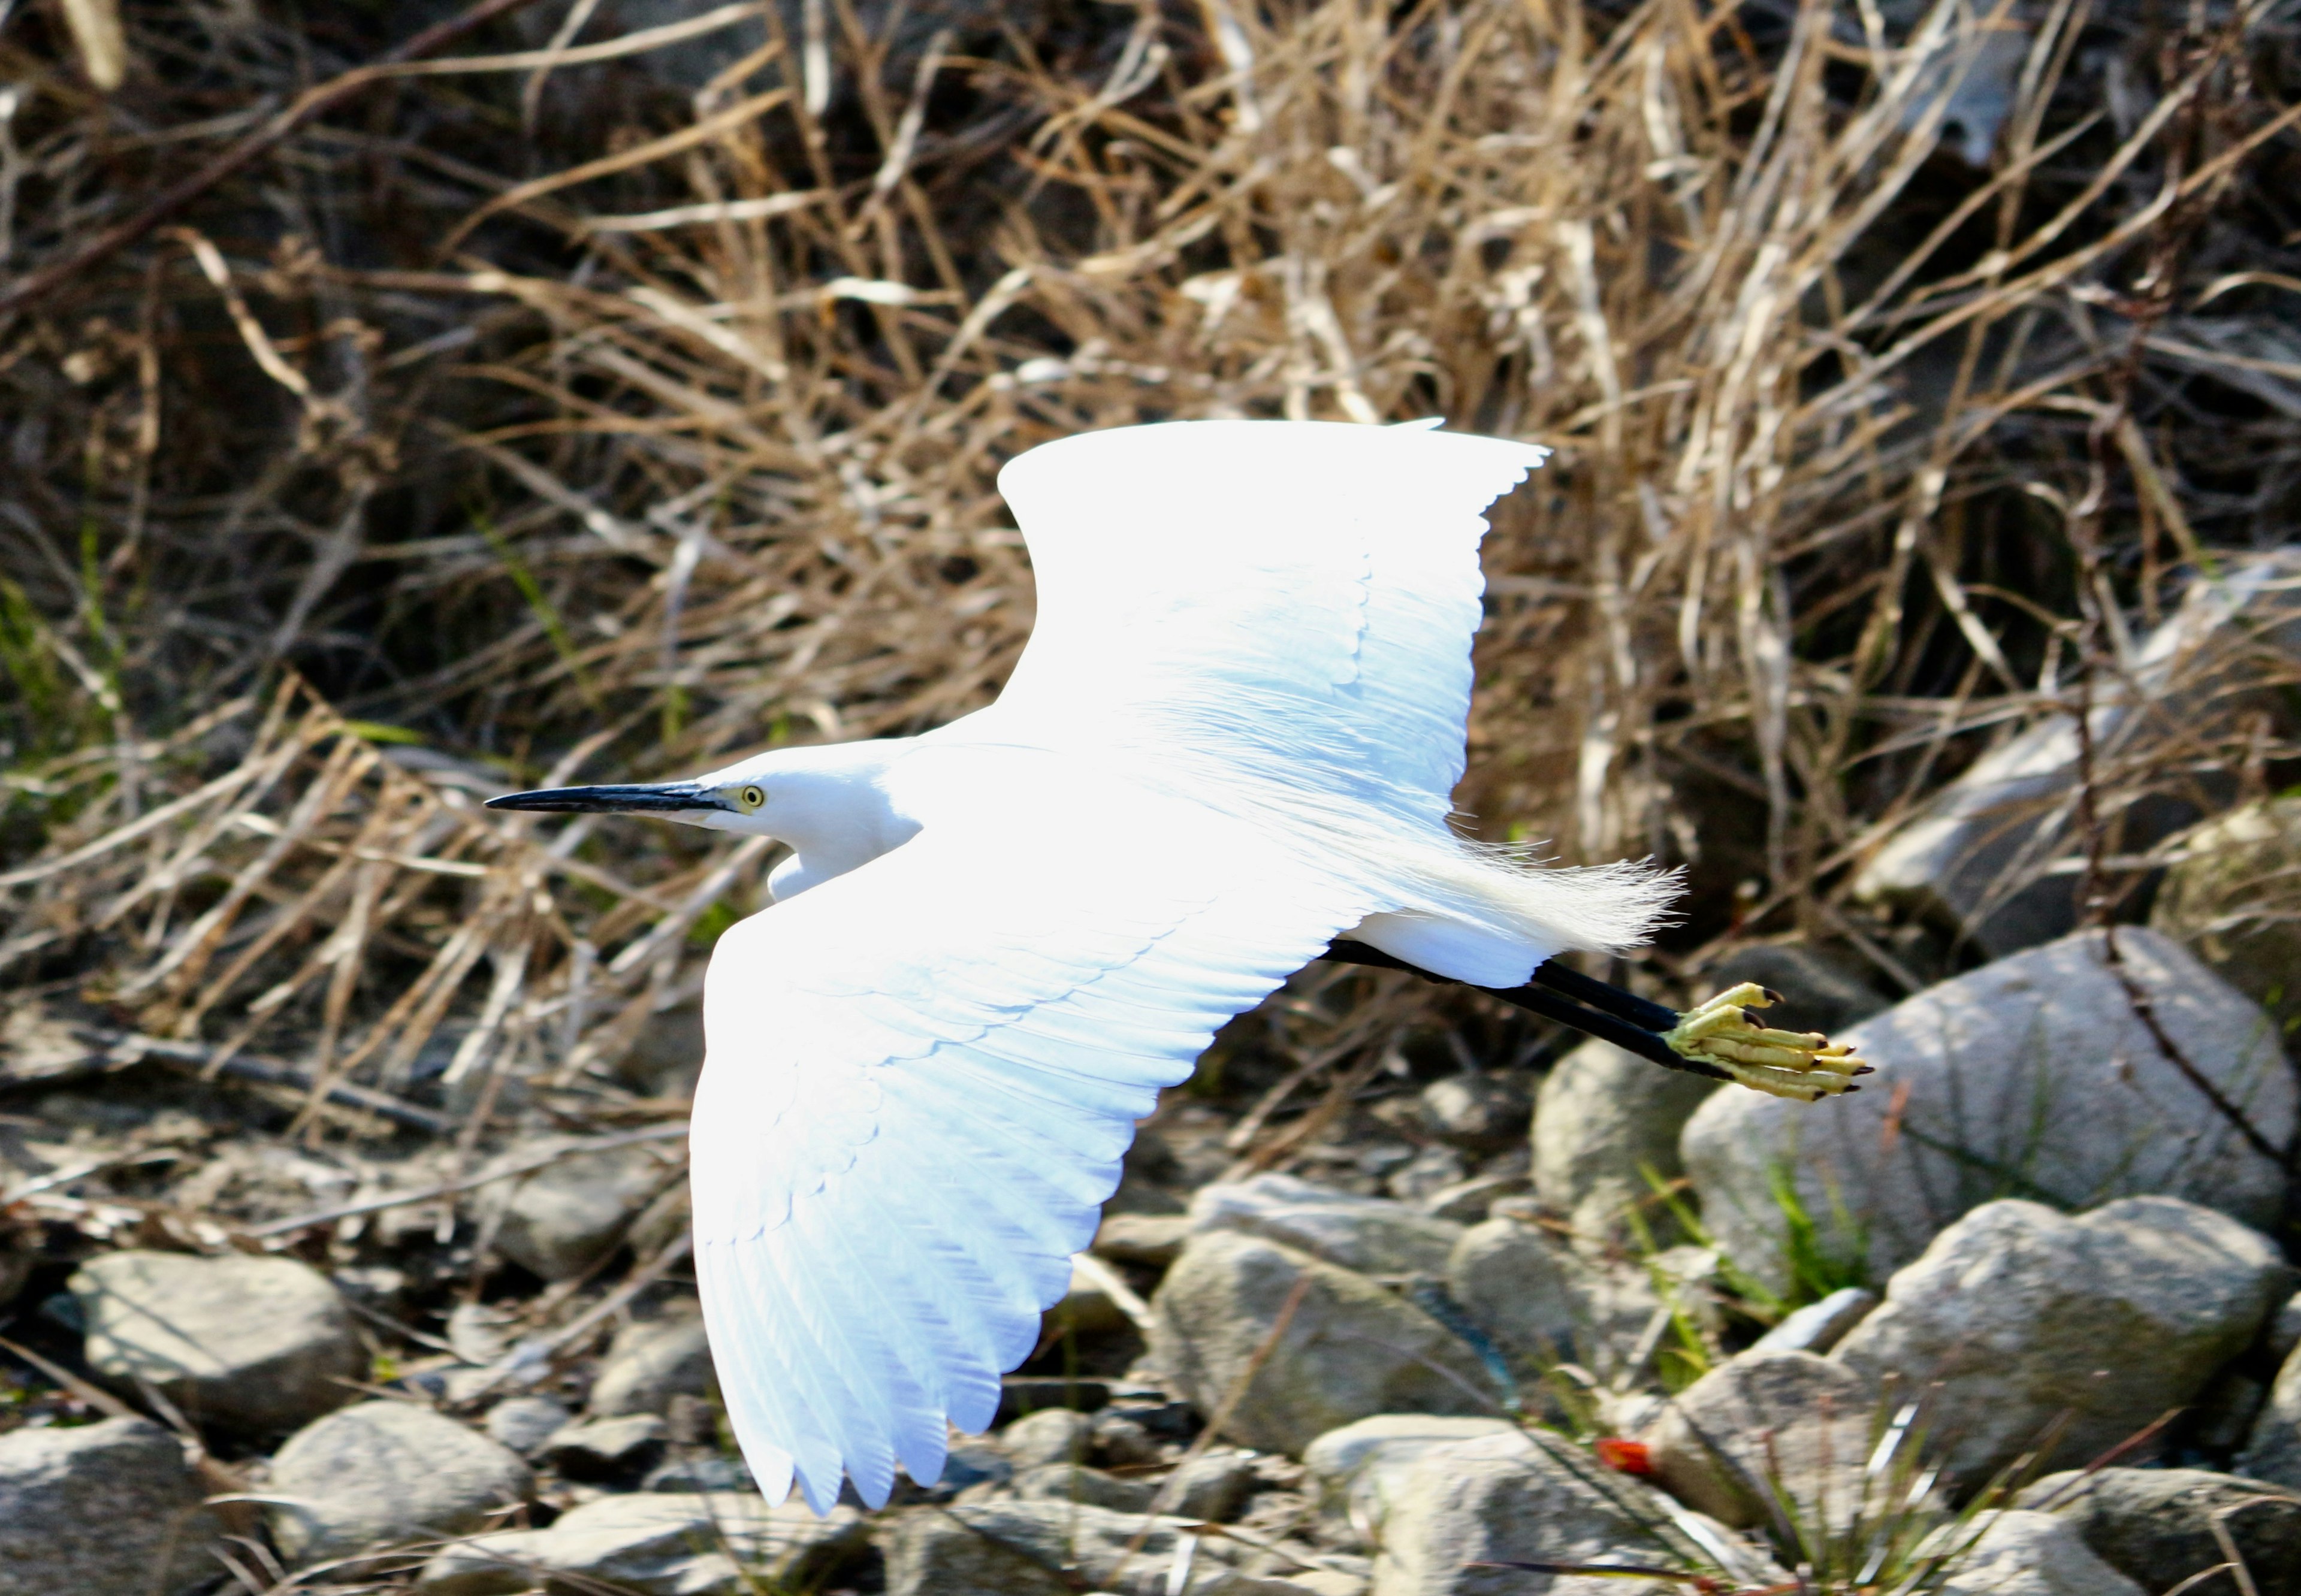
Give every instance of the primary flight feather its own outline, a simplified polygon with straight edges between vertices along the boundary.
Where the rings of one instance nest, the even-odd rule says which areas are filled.
[[[1000,473],[1039,581],[1038,622],[1009,682],[993,706],[920,737],[768,752],[691,781],[512,795],[499,807],[631,810],[780,839],[794,850],[769,876],[774,906],[727,932],[715,951],[704,993],[707,1052],[690,1133],[696,1257],[706,1322],[731,1420],[762,1492],[828,1508],[847,1474],[866,1503],[884,1501],[898,1465],[922,1482],[939,1476],[949,1430],[988,1427],[1003,1373],[1027,1357],[1118,1178],[1135,1122],[1190,1071],[1217,1029],[1345,935],[1438,977],[1515,988],[1562,950],[1615,950],[1642,940],[1669,898],[1669,879],[1642,865],[1543,871],[1462,841],[1447,823],[1463,767],[1485,509],[1544,459],[1537,447],[1427,428],[1197,421],[1088,433],[1028,451]],[[1858,1060],[1744,1018],[1755,988],[1685,1017],[1711,1040],[1669,1044],[1709,1072],[1805,1097],[1838,1090]]]

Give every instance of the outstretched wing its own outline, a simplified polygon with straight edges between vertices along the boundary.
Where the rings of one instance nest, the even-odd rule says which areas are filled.
[[[895,851],[735,926],[718,943],[705,990],[708,1059],[697,1095],[690,1140],[698,1267],[707,1324],[732,1424],[760,1487],[779,1500],[793,1476],[818,1511],[836,1498],[842,1465],[870,1504],[884,1501],[897,1461],[921,1481],[940,1475],[949,1421],[978,1432],[993,1419],[1001,1373],[1026,1358],[1118,1177],[1121,1157],[1160,1088],[1184,1079],[1219,1024],[1258,1001],[1366,910],[1345,886],[1249,843],[1244,827],[1108,792],[973,826],[930,828]]]
[[[1545,457],[1533,446],[1406,427],[1231,421],[1164,423],[1078,435],[1031,450],[1007,465],[999,481],[1026,539],[1040,595],[1033,636],[993,713],[1070,748],[1093,736],[1169,761],[1182,749],[1237,778],[1442,824],[1464,768],[1464,736],[1472,679],[1468,648],[1481,616],[1481,512]]]

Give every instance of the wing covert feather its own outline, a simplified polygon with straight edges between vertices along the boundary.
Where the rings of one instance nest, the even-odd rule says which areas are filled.
[[[1301,862],[1275,859],[1242,827],[1188,814],[1139,817],[1114,828],[1106,812],[1093,824],[1037,815],[1011,828],[927,831],[888,855],[736,925],[721,939],[706,986],[708,1059],[697,1095],[691,1141],[698,1269],[707,1326],[735,1429],[763,1492],[778,1500],[794,1478],[819,1511],[837,1496],[842,1466],[867,1502],[883,1501],[898,1463],[920,1479],[940,1473],[949,1421],[978,1431],[994,1416],[1000,1373],[1027,1356],[1117,1179],[1136,1119],[1152,1111],[1160,1088],[1185,1079],[1217,1026],[1259,1000],[1366,910],[1352,889]],[[1113,835],[1156,824],[1157,849],[1113,847]]]

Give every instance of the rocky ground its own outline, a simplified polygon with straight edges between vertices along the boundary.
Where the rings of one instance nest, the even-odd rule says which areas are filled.
[[[1100,1234],[990,1436],[958,1439],[944,1478],[878,1511],[764,1504],[727,1441],[685,1261],[677,1123],[528,1141],[455,1179],[453,1152],[405,1134],[352,1154],[298,1150],[215,1087],[133,1070],[0,1102],[7,1244],[0,1253],[0,1596],[378,1588],[429,1592],[849,1591],[961,1596],[1100,1591],[1257,1596],[1784,1588],[2063,1593],[2301,1592],[2301,1299],[2280,1247],[2295,1087],[2264,1010],[2171,936],[2135,925],[2029,947],[1889,1007],[1834,960],[1795,945],[1741,956],[1804,1015],[1853,1029],[1878,1090],[1811,1109],[1672,1075],[1592,1042],[1537,1070],[1396,1071],[1292,1146],[1289,1173],[1239,1160],[1240,1104],[1181,1090],[1146,1125]]]

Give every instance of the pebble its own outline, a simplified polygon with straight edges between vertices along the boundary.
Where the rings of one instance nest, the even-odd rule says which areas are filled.
[[[2074,1219],[2037,1203],[2010,1199],[1976,1207],[1887,1283],[1884,1301],[1835,1349],[1831,1358],[1881,1384],[1896,1380],[1908,1393],[1934,1388],[1946,1466],[1970,1488],[2026,1451],[2052,1421],[2070,1416],[2045,1467],[2093,1458],[2198,1395],[2219,1369],[2252,1342],[2272,1308],[2289,1289],[2288,1270],[2267,1239],[2221,1214],[2174,1198],[2123,1199]]]
[[[426,1538],[472,1533],[529,1497],[534,1482],[527,1466],[513,1450],[430,1408],[396,1400],[371,1400],[322,1417],[291,1437],[272,1460],[265,1512],[274,1545],[291,1567],[302,1567]]]
[[[1292,1300],[1294,1311],[1229,1416],[1226,1435],[1256,1450],[1296,1455],[1318,1434],[1372,1414],[1398,1411],[1467,1412],[1477,1410],[1494,1383],[1476,1354],[1435,1319],[1359,1274],[1260,1237],[1213,1231],[1195,1237],[1155,1294],[1149,1361],[1166,1374],[1171,1390],[1209,1416],[1231,1397]]]
[[[999,1433],[1000,1446],[1017,1470],[1082,1461],[1088,1453],[1094,1423],[1091,1416],[1067,1408],[1045,1408],[1017,1419]]]
[[[577,1481],[607,1483],[642,1474],[661,1459],[667,1441],[667,1426],[663,1419],[652,1414],[637,1414],[608,1418],[593,1418],[572,1424],[554,1433],[542,1449],[541,1459],[566,1478]]]
[[[1826,1354],[1878,1305],[1878,1294],[1861,1287],[1845,1287],[1794,1311],[1771,1328],[1747,1349],[1752,1352],[1803,1351]]]
[[[1159,1485],[1153,1481],[1121,1477],[1078,1464],[1049,1463],[1021,1471],[1011,1481],[1012,1492],[1021,1500],[1077,1502],[1123,1512],[1140,1514],[1149,1509],[1159,1492]]]
[[[85,1358],[96,1375],[133,1392],[139,1379],[157,1387],[194,1425],[245,1433],[274,1433],[292,1429],[359,1397],[353,1383],[367,1375],[369,1360],[340,1293],[322,1274],[293,1258],[238,1255],[208,1257],[129,1249],[91,1258],[72,1275],[68,1285],[86,1325]]]
[[[868,1542],[868,1525],[853,1508],[837,1504],[821,1519],[796,1500],[772,1508],[751,1492],[613,1494],[577,1506],[544,1529],[491,1533],[442,1550],[424,1566],[413,1588],[417,1596],[501,1596],[533,1589],[537,1575],[556,1576],[552,1588],[640,1592],[643,1596],[750,1596],[763,1589],[814,1590],[861,1554]]]
[[[564,1405],[548,1397],[530,1395],[509,1397],[489,1409],[483,1425],[489,1438],[523,1457],[534,1455],[554,1434],[572,1422],[573,1415]]]
[[[0,1435],[0,1596],[108,1596],[113,1592],[168,1596],[213,1581],[218,1567],[210,1553],[220,1527],[200,1508],[205,1493],[175,1435],[141,1417],[119,1417],[72,1428],[21,1428]]]
[[[1483,1154],[1500,1151],[1523,1140],[1533,1111],[1527,1077],[1519,1072],[1477,1072],[1443,1077],[1422,1089],[1418,1104],[1422,1125],[1439,1141],[1468,1152]]]
[[[589,1412],[602,1418],[637,1414],[667,1415],[674,1396],[708,1397],[715,1389],[715,1373],[700,1316],[681,1314],[626,1325],[616,1333],[597,1372],[586,1407]]]
[[[1699,1107],[1718,1089],[1715,1081],[1662,1068],[1607,1042],[1593,1040],[1579,1046],[1552,1067],[1537,1092],[1532,1134],[1534,1191],[1544,1205],[1567,1220],[1577,1249],[1596,1253],[1635,1239],[1627,1216],[1636,1211],[1644,1218],[1651,1236],[1667,1242],[1678,1234],[1676,1220],[1654,1199],[1647,1172],[1667,1182],[1681,1174],[1680,1132]]]
[[[900,1517],[886,1540],[886,1596],[1072,1596],[1080,1590],[1114,1592],[1116,1596],[1164,1596],[1183,1537],[1176,1519],[1154,1519],[1131,1557],[1127,1549],[1145,1525],[1142,1515],[1069,1501],[1000,1499]],[[1234,1571],[1247,1548],[1218,1537],[1193,1537],[1192,1592],[1217,1596],[1261,1596],[1250,1587],[1234,1587],[1226,1571]]]
[[[622,1241],[633,1218],[676,1177],[676,1169],[660,1148],[641,1144],[565,1157],[517,1181],[490,1187],[495,1250],[548,1283],[573,1278],[605,1259]],[[512,1149],[503,1158],[507,1163],[533,1157],[544,1149],[530,1143]]]
[[[1116,1261],[1163,1268],[1172,1264],[1193,1229],[1193,1221],[1185,1214],[1109,1213],[1102,1219],[1091,1249],[1099,1256]]]
[[[1775,1493],[1793,1503],[1805,1520],[1841,1527],[1859,1512],[1875,1517],[1883,1505],[1873,1500],[1862,1468],[1870,1453],[1879,1394],[1865,1375],[1853,1368],[1803,1350],[1761,1351],[1753,1348],[1711,1370],[1669,1401],[1644,1435],[1654,1483],[1688,1506],[1736,1527],[1766,1524],[1776,1509]]]
[[[1218,1522],[1234,1521],[1244,1510],[1259,1481],[1251,1452],[1217,1450],[1206,1453],[1176,1467],[1167,1484],[1167,1511],[1177,1517]]]

